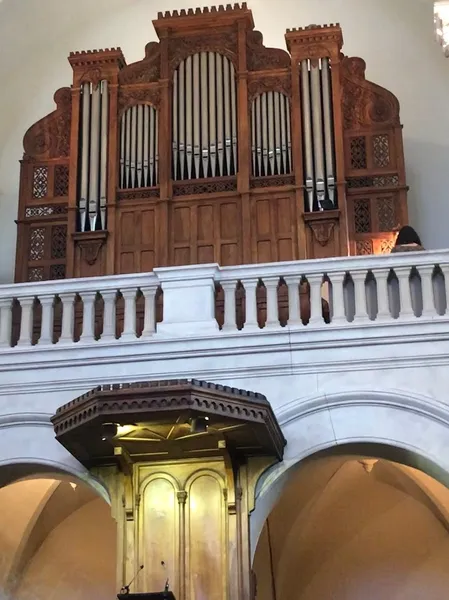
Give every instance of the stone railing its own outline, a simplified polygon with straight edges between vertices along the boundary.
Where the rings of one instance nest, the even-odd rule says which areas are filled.
[[[252,334],[264,331],[302,329],[316,330],[339,327],[387,325],[449,318],[449,250],[362,257],[355,257],[242,266],[221,268],[217,264],[155,269],[154,273],[7,285],[0,286],[0,347],[3,352],[12,348],[64,346],[150,340],[154,337],[173,338]]]

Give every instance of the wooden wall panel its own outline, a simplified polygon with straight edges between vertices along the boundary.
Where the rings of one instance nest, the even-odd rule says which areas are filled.
[[[254,262],[260,263],[278,261],[286,261],[295,259],[298,254],[296,239],[297,220],[296,215],[294,192],[283,195],[273,194],[256,195],[252,196],[252,240],[253,244],[252,253]]]
[[[117,259],[119,272],[124,273],[143,272],[152,271],[156,264],[155,241],[156,219],[156,211],[154,205],[142,206],[122,208],[119,212],[119,234],[118,255]]]

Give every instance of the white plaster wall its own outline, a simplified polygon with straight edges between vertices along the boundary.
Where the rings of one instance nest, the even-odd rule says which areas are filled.
[[[411,190],[409,201],[411,222],[417,227],[429,249],[449,246],[446,233],[449,208],[446,197],[449,186],[449,143],[447,139],[449,128],[449,113],[446,100],[449,92],[448,63],[434,40],[432,2],[419,0],[304,0],[277,0],[274,8],[273,0],[252,0],[249,4],[253,11],[257,27],[264,33],[266,45],[284,47],[283,35],[287,27],[339,21],[344,29],[345,53],[362,56],[367,62],[369,78],[393,91],[401,101],[408,179]],[[143,56],[145,42],[154,38],[151,21],[158,11],[193,6],[192,0],[172,0],[161,3],[154,0],[82,0],[76,2],[61,2],[57,0],[7,0],[0,4],[0,77],[2,88],[0,96],[0,222],[4,225],[0,239],[0,283],[12,281],[15,247],[15,228],[12,222],[16,216],[20,158],[22,153],[22,139],[27,127],[53,109],[53,93],[59,87],[70,84],[71,74],[66,58],[70,51],[120,45],[129,63]]]

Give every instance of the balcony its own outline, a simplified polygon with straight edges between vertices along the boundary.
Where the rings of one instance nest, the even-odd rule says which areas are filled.
[[[24,369],[31,362],[49,362],[53,367],[70,359],[73,365],[86,364],[84,358],[105,356],[126,361],[128,355],[158,356],[163,349],[177,347],[185,358],[200,349],[207,354],[230,352],[235,355],[268,347],[273,350],[300,347],[302,351],[325,345],[347,347],[420,335],[424,332],[446,332],[449,316],[449,250],[362,257],[336,258],[319,260],[224,267],[213,265],[160,268],[150,273],[8,285],[0,286],[0,351],[3,369],[25,359],[26,363],[17,368]]]

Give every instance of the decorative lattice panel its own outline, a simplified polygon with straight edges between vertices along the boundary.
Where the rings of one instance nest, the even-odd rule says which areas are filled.
[[[354,209],[355,231],[357,233],[369,233],[372,229],[371,222],[370,201],[367,199],[359,199],[354,201]]]
[[[69,170],[68,166],[62,165],[56,165],[54,173],[54,197],[63,197],[68,196],[69,182]]]
[[[44,258],[45,248],[45,228],[41,227],[40,227],[30,229],[29,248],[29,260],[34,261],[40,260]]]
[[[372,140],[373,158],[374,166],[380,168],[388,167],[390,164],[390,158],[389,139],[388,135],[383,134],[373,136]]]
[[[44,268],[42,267],[33,267],[28,269],[28,281],[32,282],[35,281],[43,281],[44,279]]]
[[[361,241],[357,241],[356,244],[356,254],[359,255],[369,255],[373,254],[373,246],[371,241],[369,240],[365,240]]]
[[[44,205],[28,207],[25,210],[25,217],[27,218],[42,217],[58,215],[67,214],[68,210],[66,205],[62,204],[54,204],[50,205]]]
[[[387,187],[397,187],[399,184],[399,177],[396,175],[387,175],[383,176],[377,176],[355,177],[348,178],[348,189],[365,188],[374,187],[378,188]]]
[[[66,257],[67,230],[66,225],[58,225],[52,227],[51,234],[51,259],[60,259]]]
[[[48,194],[48,168],[44,166],[34,167],[33,174],[33,178],[32,197],[35,199],[40,199],[46,197]]]
[[[382,198],[378,198],[376,202],[377,208],[378,227],[380,232],[387,232],[392,231],[398,228],[398,222],[396,214],[396,209],[394,199],[390,197],[386,197]]]
[[[60,279],[64,279],[65,277],[66,270],[65,269],[65,265],[58,264],[56,265],[51,265],[50,268],[50,279],[53,280]]]
[[[358,136],[351,139],[350,144],[351,168],[355,170],[366,169],[367,167],[366,138],[362,136]]]
[[[381,240],[380,245],[380,253],[383,254],[389,254],[394,246],[394,240]]]

